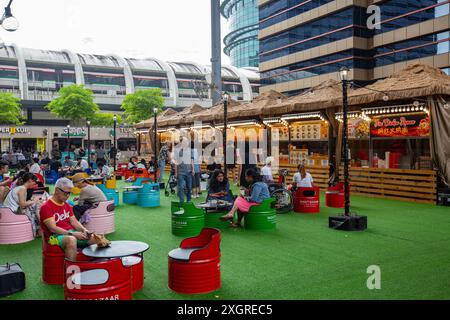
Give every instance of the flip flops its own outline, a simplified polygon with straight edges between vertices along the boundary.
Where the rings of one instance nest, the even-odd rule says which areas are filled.
[[[233,219],[233,217],[223,216],[219,218],[221,221],[229,221]]]

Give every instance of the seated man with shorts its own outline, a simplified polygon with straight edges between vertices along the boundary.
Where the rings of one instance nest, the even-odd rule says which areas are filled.
[[[72,191],[73,185],[72,181],[66,178],[61,178],[56,182],[54,195],[41,206],[40,213],[41,228],[42,228],[45,241],[52,245],[61,247],[65,253],[66,258],[72,261],[76,261],[77,251],[77,247],[84,247],[95,243],[89,239],[91,235],[87,229],[83,227],[75,217],[71,206],[67,202]]]

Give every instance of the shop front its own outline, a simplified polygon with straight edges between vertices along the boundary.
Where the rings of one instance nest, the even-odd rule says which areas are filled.
[[[37,150],[42,152],[45,148],[45,141],[47,137],[44,128],[40,127],[23,126],[19,127],[4,125],[0,127],[0,146],[1,152],[6,152],[10,150],[33,151]]]
[[[432,162],[430,148],[430,117],[425,105],[416,106],[412,104],[395,105],[373,108],[364,108],[360,111],[351,112],[348,127],[350,167],[400,169],[432,170]],[[337,120],[342,122],[342,114],[337,114]]]

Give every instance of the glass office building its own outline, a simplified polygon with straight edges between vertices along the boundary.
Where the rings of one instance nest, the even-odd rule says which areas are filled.
[[[223,0],[221,6],[221,14],[228,20],[230,28],[230,33],[224,37],[224,52],[230,57],[232,65],[239,68],[248,67],[258,67],[259,63],[258,29],[258,24],[259,20],[258,15],[258,0]]]
[[[259,22],[261,92],[272,89],[289,94],[295,94],[329,79],[338,79],[338,72],[341,67],[345,66],[351,69],[351,77],[355,82],[366,83],[387,77],[394,72],[403,68],[409,63],[418,62],[429,64],[448,72],[450,64],[450,31],[449,0],[399,0],[371,1],[319,0],[315,1],[301,0],[259,0]],[[368,7],[373,1],[380,9],[380,23],[372,27],[368,22],[375,21]]]

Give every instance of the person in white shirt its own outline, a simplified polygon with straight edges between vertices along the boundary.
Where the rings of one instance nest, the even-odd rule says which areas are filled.
[[[137,165],[137,169],[147,169],[145,159],[142,159],[141,162],[140,161]]]
[[[305,166],[301,163],[298,167],[298,172],[294,174],[293,179],[293,186],[296,188],[310,188],[314,187],[313,183],[313,179],[310,173],[306,172]]]
[[[97,169],[94,174],[96,176],[100,176],[106,178],[108,181],[111,177],[111,172],[109,167],[105,165],[102,161],[101,161],[97,163]]]
[[[130,162],[128,164],[128,170],[133,170],[137,168],[137,163],[138,159],[136,157],[132,157],[131,159],[130,157]]]
[[[43,175],[42,169],[41,168],[39,164],[39,159],[37,158],[33,158],[32,163],[32,165],[30,167],[29,172],[35,174]]]
[[[268,157],[266,160],[266,164],[261,170],[261,174],[263,178],[263,182],[268,183],[273,183],[272,167],[271,166],[273,159],[274,161],[273,157]]]
[[[79,157],[78,160],[77,158],[78,163],[77,165],[84,171],[89,169],[89,165],[87,161],[84,159]]]

